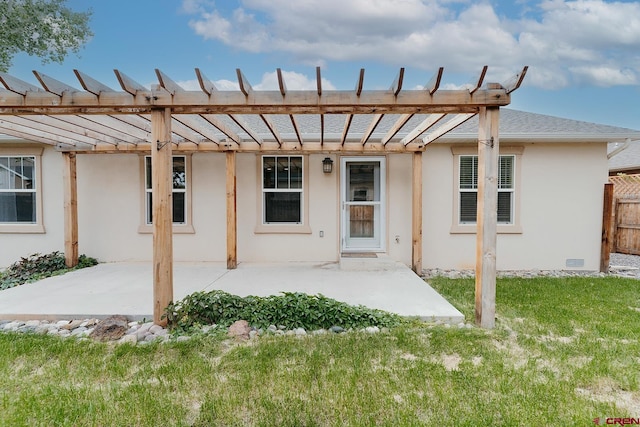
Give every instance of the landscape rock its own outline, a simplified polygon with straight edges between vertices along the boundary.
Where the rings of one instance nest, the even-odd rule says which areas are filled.
[[[149,332],[156,335],[160,332],[165,330],[164,329],[164,328],[158,325],[153,324],[149,329]]]
[[[70,321],[66,324],[61,326],[61,328],[66,329],[71,331],[79,327],[84,322],[81,320],[74,320]]]
[[[137,335],[135,334],[127,334],[129,335],[125,335],[119,339],[118,343],[129,343],[135,345],[137,342]]]
[[[238,340],[247,340],[250,338],[250,334],[251,328],[246,320],[238,320],[231,325],[228,330],[228,334],[229,336]]]
[[[81,335],[83,336],[88,334],[87,332],[87,328],[85,327],[79,327],[75,329],[71,332],[72,337],[73,336],[77,336]]]
[[[115,341],[120,339],[125,334],[128,329],[128,321],[127,317],[120,315],[114,315],[100,321],[90,335],[91,338],[98,341]]]
[[[344,332],[344,328],[343,328],[339,326],[332,326],[329,330],[334,333],[340,333]]]

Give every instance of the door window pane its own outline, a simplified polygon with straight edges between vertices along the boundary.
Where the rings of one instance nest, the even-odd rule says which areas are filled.
[[[349,236],[352,238],[374,238],[374,215],[375,209],[373,205],[349,205],[349,225],[350,223]]]

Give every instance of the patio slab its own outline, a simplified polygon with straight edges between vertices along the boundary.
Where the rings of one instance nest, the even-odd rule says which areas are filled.
[[[386,264],[383,269],[344,270],[338,263],[291,263],[265,264],[241,263],[236,270],[227,270],[224,263],[187,263],[175,262],[174,267],[174,300],[179,300],[195,291],[209,291],[217,289],[241,296],[251,295],[266,296],[286,292],[302,292],[310,294],[320,294],[354,305],[359,304],[408,316],[414,316],[427,320],[437,320],[455,324],[464,320],[463,315],[419,277],[401,263]],[[54,320],[88,318],[102,318],[115,314],[125,315],[134,320],[152,319],[153,310],[152,263],[104,263],[99,265],[9,289],[0,292],[0,319],[43,319]]]

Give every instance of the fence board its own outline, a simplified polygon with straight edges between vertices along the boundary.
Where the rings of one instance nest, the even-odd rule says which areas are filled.
[[[616,202],[616,220],[615,243],[615,252],[626,254],[640,255],[640,199],[618,199]]]

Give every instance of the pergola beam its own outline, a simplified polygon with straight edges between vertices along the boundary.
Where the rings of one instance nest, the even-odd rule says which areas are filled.
[[[216,91],[214,103],[203,91],[186,91],[173,94],[165,90],[144,91],[138,90],[135,96],[125,92],[102,92],[99,97],[89,92],[64,92],[63,97],[47,92],[27,92],[23,95],[10,91],[0,92],[0,115],[35,114],[147,114],[154,108],[171,108],[175,114],[369,114],[373,113],[388,114],[397,113],[402,114],[455,113],[476,112],[479,107],[504,106],[510,104],[510,97],[504,88],[494,89],[480,89],[472,94],[467,90],[439,90],[432,95],[427,91],[401,91],[397,96],[387,90],[364,91],[358,96],[355,91],[324,91],[321,96],[315,91],[289,91],[284,99],[279,91],[252,91],[249,96],[237,91]]]

